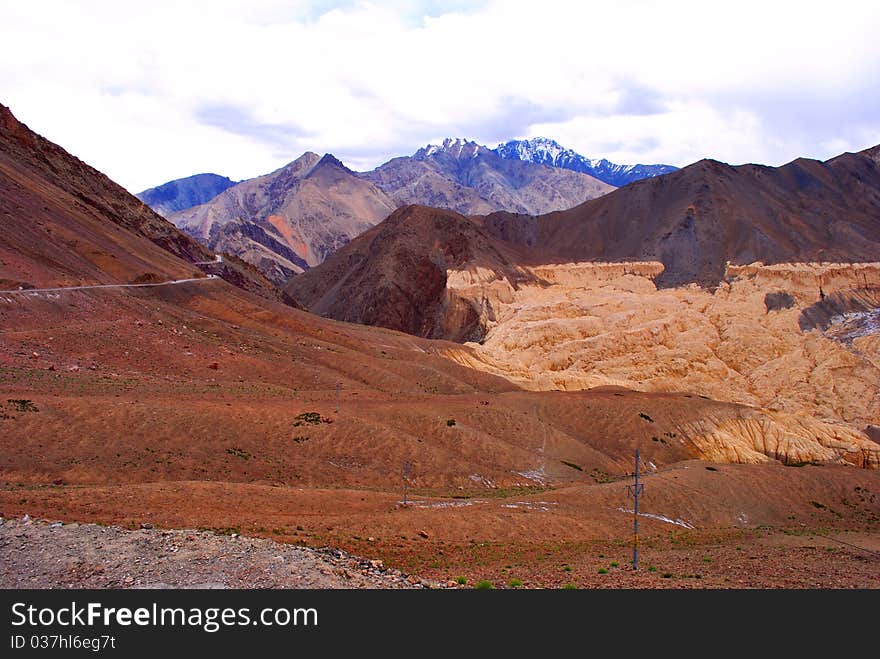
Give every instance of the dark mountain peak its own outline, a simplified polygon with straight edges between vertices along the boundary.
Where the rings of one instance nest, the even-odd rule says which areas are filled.
[[[315,168],[327,166],[337,167],[351,173],[351,170],[347,167],[337,158],[333,155],[329,153],[325,153],[324,155],[317,164]]]

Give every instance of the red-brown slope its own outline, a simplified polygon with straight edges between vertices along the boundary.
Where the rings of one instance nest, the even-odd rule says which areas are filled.
[[[289,295],[315,313],[341,320],[385,327],[428,338],[445,338],[458,341],[478,339],[482,336],[481,315],[474,303],[457,296],[446,287],[448,269],[479,267],[492,270],[515,283],[525,276],[512,265],[504,247],[488,236],[471,220],[452,211],[412,205],[397,210],[378,226],[358,237],[319,266],[292,278],[285,289]]]
[[[34,132],[18,121],[6,107],[0,105],[0,289],[172,280],[204,275],[195,263],[215,260],[214,253],[180,231],[106,176]],[[228,260],[211,266],[211,271],[245,288],[270,297],[278,296],[272,285],[250,267]]]
[[[666,266],[658,284],[671,285],[693,282],[711,286],[722,280],[726,263],[813,261],[874,261],[880,253],[880,165],[876,162],[875,150],[842,155],[825,162],[801,158],[779,168],[752,165],[732,166],[706,159],[671,174],[637,182],[569,210],[536,217],[496,213],[485,218],[485,228],[496,237],[533,247],[531,257],[537,261],[630,260],[658,260]]]

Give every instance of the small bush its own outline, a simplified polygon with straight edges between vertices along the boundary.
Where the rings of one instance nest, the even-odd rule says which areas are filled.
[[[522,586],[522,582],[521,580],[517,578],[512,578],[508,583],[508,588],[514,588],[512,589],[518,588]]]
[[[467,578],[463,576],[459,576],[454,580],[460,585],[466,585],[467,583]]]
[[[578,471],[583,471],[583,468],[579,465],[575,463],[564,460],[561,460],[561,463],[564,465],[574,469]]]
[[[456,420],[451,418],[446,421],[446,425],[449,427],[452,427],[456,425]]]
[[[317,412],[304,412],[295,417],[296,422],[292,425],[295,427],[306,425],[318,425],[322,423],[332,423],[331,419],[323,417]]]
[[[640,411],[639,416],[639,417],[649,422],[653,423],[654,421],[648,414],[641,412]]]
[[[617,562],[611,562],[610,565],[610,567],[614,568],[618,568],[619,567],[619,563]]]
[[[574,584],[570,583],[568,583],[563,586],[564,591],[565,590],[575,590],[579,588]]]
[[[647,568],[649,572],[656,572],[657,570],[658,569],[654,566],[650,566]]]
[[[248,460],[253,456],[248,452],[238,447],[232,447],[226,449],[226,453],[237,457],[244,460]]]
[[[598,569],[598,574],[606,574],[608,573],[608,569],[603,567]]]
[[[14,407],[15,411],[22,412],[37,412],[39,411],[32,401],[28,399],[7,399],[7,403],[11,404]]]
[[[564,565],[562,569],[566,572],[570,572],[572,571],[572,567],[568,565]]]
[[[480,580],[474,587],[475,589],[480,590],[490,590],[495,588],[492,582],[487,580]]]
[[[663,573],[662,578],[667,579],[669,579],[673,577],[672,573],[666,572],[667,573]]]

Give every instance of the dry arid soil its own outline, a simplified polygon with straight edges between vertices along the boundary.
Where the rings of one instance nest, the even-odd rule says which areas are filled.
[[[164,287],[0,295],[0,393],[4,446],[0,510],[6,518],[34,517],[67,522],[97,522],[130,528],[203,529],[314,547],[333,546],[441,584],[456,579],[526,587],[877,586],[880,472],[844,464],[724,464],[693,460],[695,435],[686,434],[700,422],[755,414],[750,408],[683,393],[637,392],[612,388],[578,392],[524,391],[508,380],[457,364],[443,354],[468,348],[374,328],[337,323],[260,299],[216,279]],[[647,470],[641,518],[643,569],[637,576],[627,571],[632,518],[626,486],[635,447],[640,447]],[[402,506],[402,462],[413,462],[407,506]],[[202,583],[205,576],[193,571],[191,583]]]

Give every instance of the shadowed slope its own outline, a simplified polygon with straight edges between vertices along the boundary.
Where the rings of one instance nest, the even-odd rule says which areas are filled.
[[[451,211],[418,206],[407,206],[396,211],[377,227],[357,238],[318,267],[292,278],[286,288],[287,293],[313,312],[336,319],[386,327],[425,337],[459,340],[477,340],[483,335],[483,312],[478,301],[467,300],[457,296],[447,288],[447,270],[480,268],[508,278],[514,283],[532,277],[518,271],[501,249],[470,219]]]

